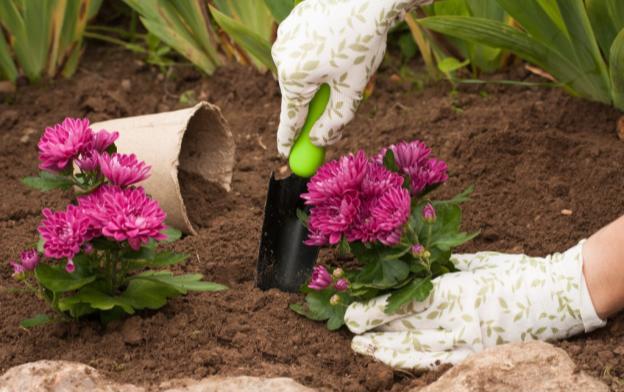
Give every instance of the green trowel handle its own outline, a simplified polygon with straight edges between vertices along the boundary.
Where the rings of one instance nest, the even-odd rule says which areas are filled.
[[[310,103],[307,117],[300,134],[291,151],[289,159],[289,165],[292,172],[300,177],[307,178],[312,177],[324,162],[325,158],[325,149],[314,145],[310,139],[310,132],[316,122],[323,114],[329,101],[330,95],[330,88],[328,84],[322,84]]]

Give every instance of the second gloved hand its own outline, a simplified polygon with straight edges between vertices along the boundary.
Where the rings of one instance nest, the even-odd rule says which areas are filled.
[[[599,319],[590,298],[583,275],[582,242],[564,253],[543,258],[487,252],[454,256],[452,260],[460,271],[440,276],[433,281],[434,287],[427,301],[412,303],[403,307],[397,314],[389,315],[384,313],[387,296],[382,296],[365,303],[352,303],[346,312],[345,321],[350,330],[358,335],[353,338],[352,347],[356,352],[372,356],[390,366],[413,369],[433,368],[444,363],[458,363],[470,354],[498,344],[531,340],[558,340],[603,326],[605,322]]]
[[[306,118],[308,105],[321,84],[326,83],[331,86],[331,97],[325,113],[316,123],[310,134],[311,141],[318,146],[324,146],[339,141],[342,128],[352,120],[361,100],[367,83],[379,66],[385,53],[388,30],[410,6],[431,3],[432,0],[306,0],[298,5],[279,26],[277,38],[272,50],[273,59],[277,67],[282,99],[280,122],[277,138],[278,151],[282,156],[287,157]]]

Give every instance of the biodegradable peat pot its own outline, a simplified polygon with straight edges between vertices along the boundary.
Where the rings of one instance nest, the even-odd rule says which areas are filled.
[[[234,163],[235,145],[232,134],[218,107],[206,102],[201,102],[193,107],[176,111],[111,120],[92,124],[93,131],[106,130],[119,132],[119,138],[116,142],[119,153],[132,153],[151,166],[151,176],[145,181],[140,183],[153,198],[157,200],[167,215],[167,223],[187,234],[197,234],[188,217],[178,178],[179,169],[198,175],[210,182],[217,184],[226,191],[230,191],[231,180]]]

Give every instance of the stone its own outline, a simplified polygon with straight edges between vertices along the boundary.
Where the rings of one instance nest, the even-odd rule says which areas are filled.
[[[622,140],[624,140],[624,116],[621,116],[617,123],[617,131],[618,137]]]
[[[0,392],[93,392],[147,392],[146,388],[129,384],[116,383],[104,377],[95,369],[84,364],[66,361],[41,360],[13,367],[6,371],[0,378]],[[236,377],[228,377],[212,376],[200,380],[184,379],[173,380],[162,383],[159,387],[150,387],[148,391],[161,392],[247,392],[263,391],[284,392],[314,392],[314,389],[306,387],[289,378],[267,378],[240,376]]]
[[[11,368],[0,377],[0,392],[80,392],[84,391],[95,392],[145,392],[144,388],[126,384],[118,384],[106,379],[95,369],[84,364],[74,362],[41,360],[36,362],[28,363]]]
[[[444,392],[448,391],[459,392],[505,392],[528,391],[553,392],[608,392],[609,388],[602,382],[576,369],[576,365],[565,351],[550,344],[536,341],[537,342],[509,344],[494,347],[470,356],[447,372],[436,381],[428,386],[418,390],[418,392]]]
[[[195,380],[175,380],[161,384],[160,389],[161,392],[253,392],[260,391],[283,392],[313,392],[315,390],[302,385],[289,378],[266,378],[242,376],[236,377],[228,377],[212,376],[199,381]]]

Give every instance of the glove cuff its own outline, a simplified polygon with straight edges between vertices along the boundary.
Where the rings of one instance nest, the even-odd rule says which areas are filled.
[[[576,256],[579,260],[581,281],[580,284],[580,313],[584,328],[586,333],[590,332],[596,329],[603,327],[607,324],[607,321],[599,318],[594,306],[586,283],[583,271],[583,264],[584,262],[582,253],[583,245],[586,240],[581,240],[579,244],[570,250],[576,252]]]

